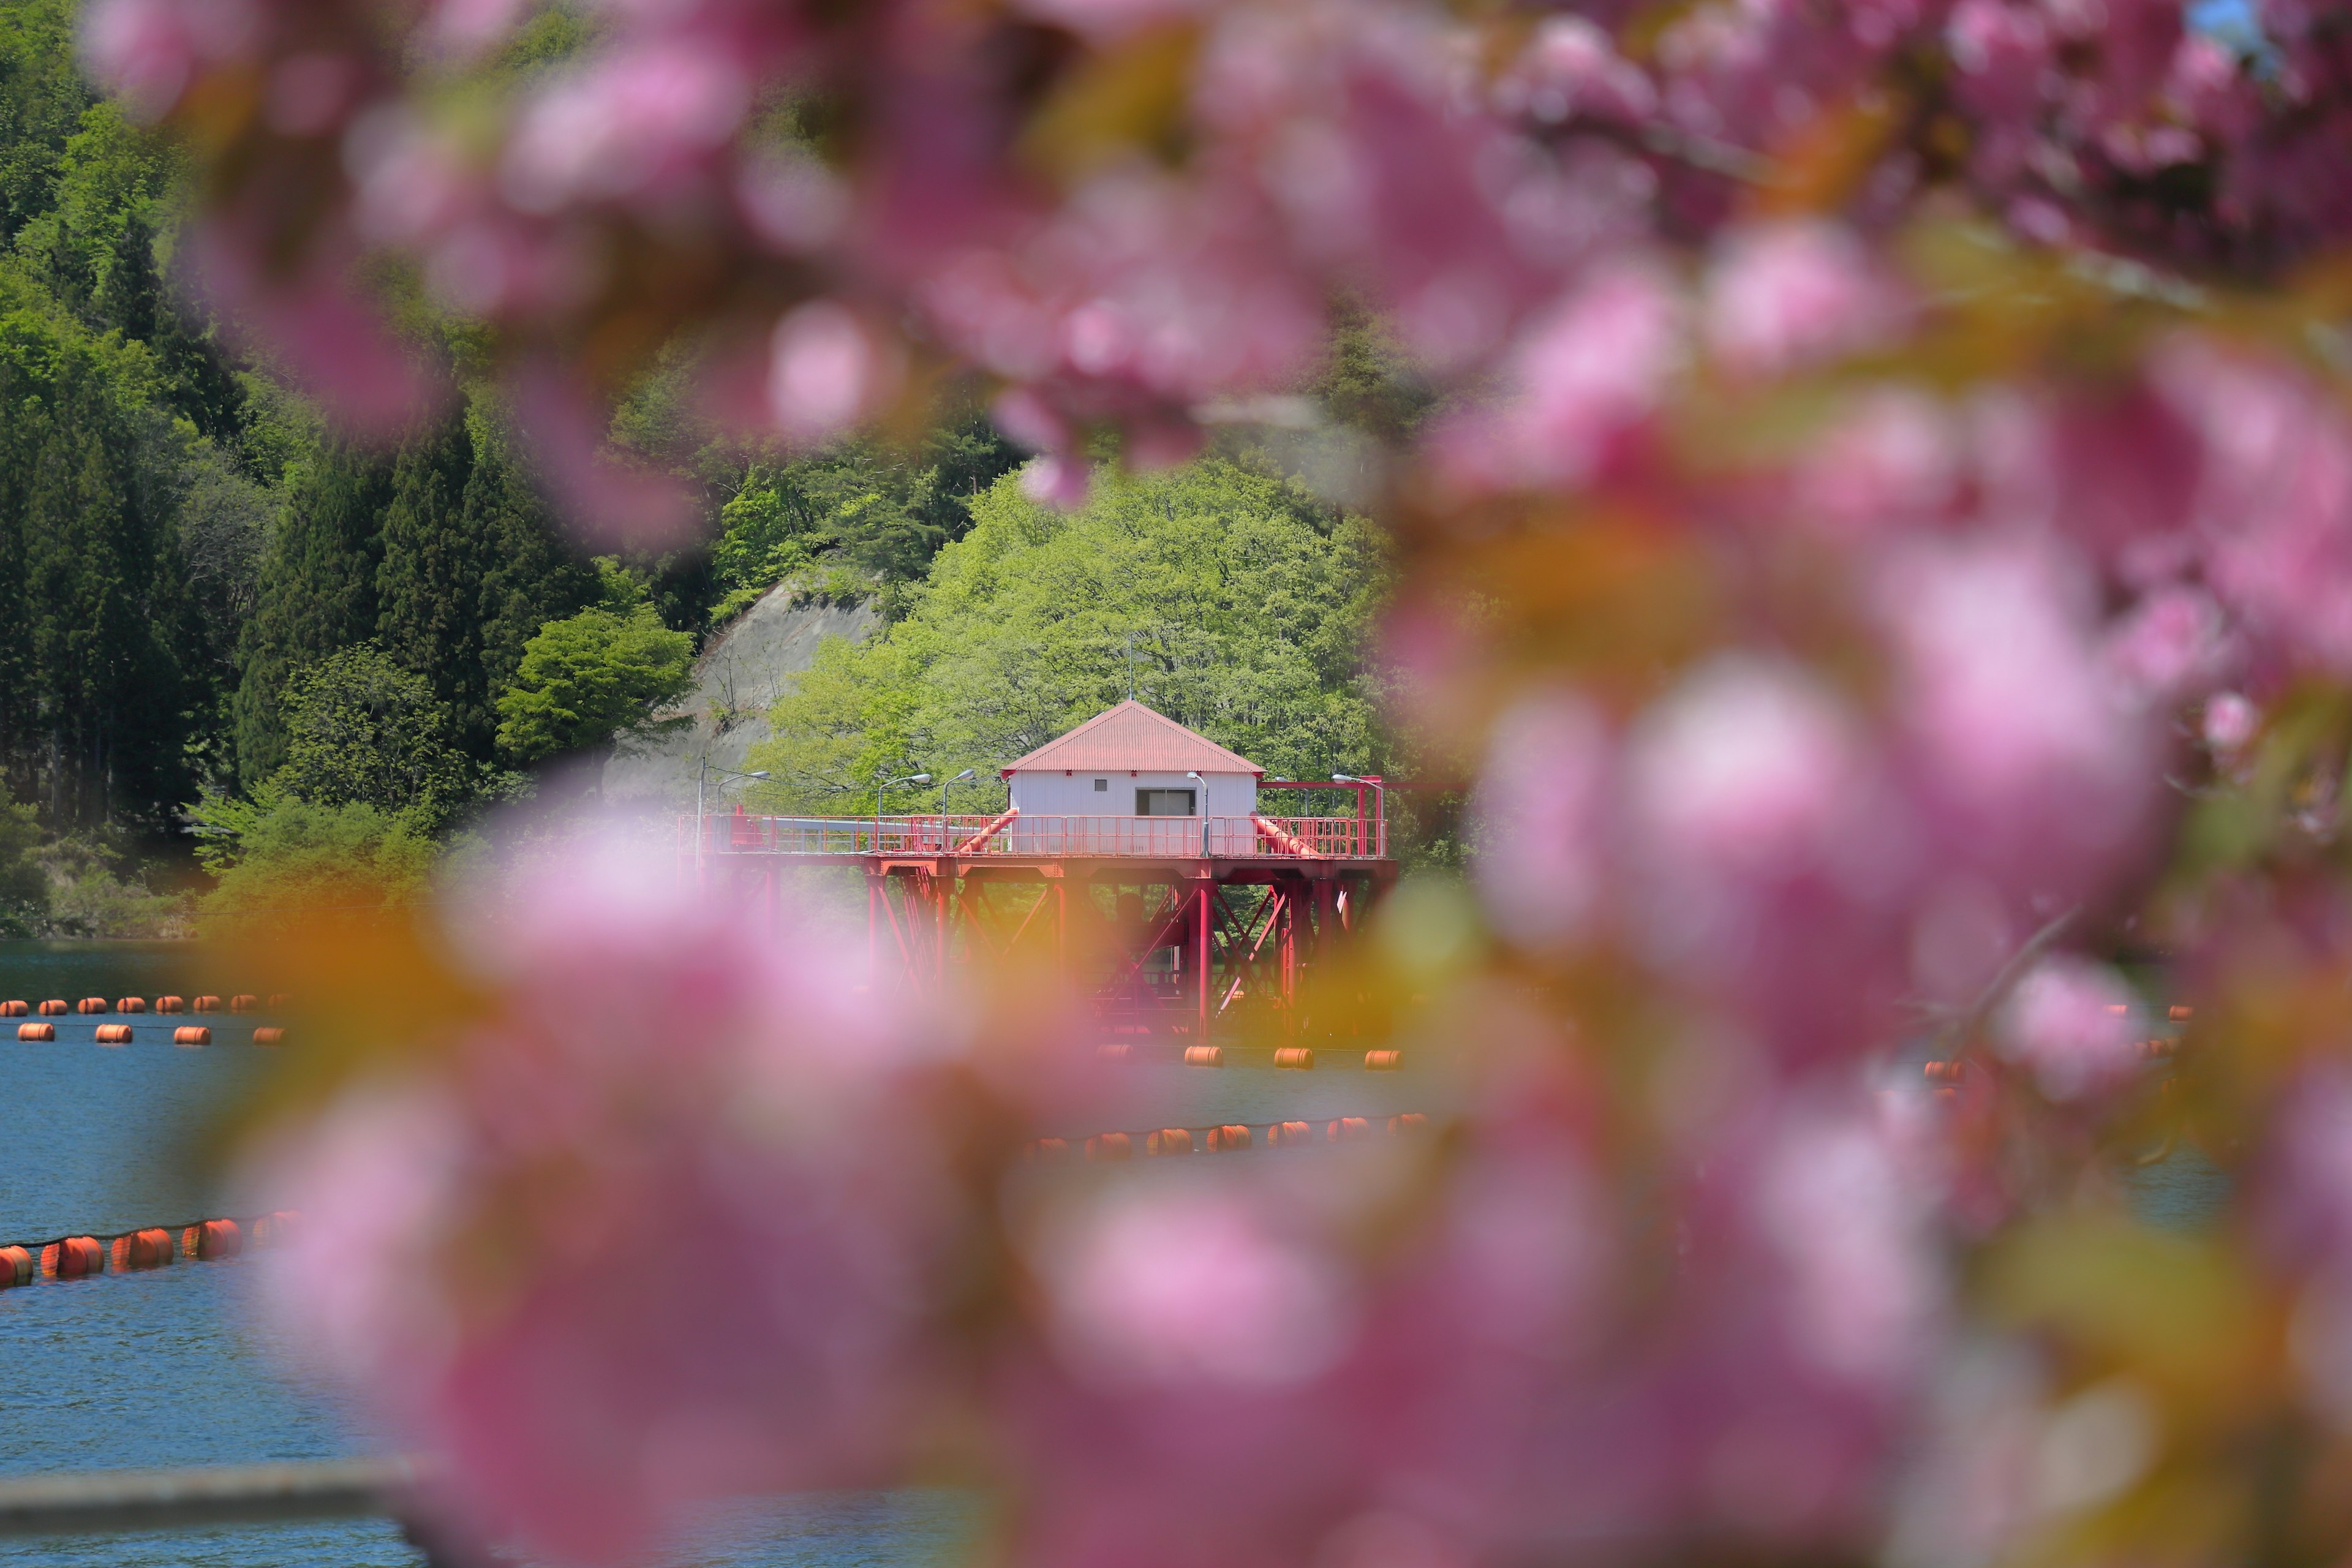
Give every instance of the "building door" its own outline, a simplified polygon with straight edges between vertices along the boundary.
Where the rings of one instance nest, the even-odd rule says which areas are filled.
[[[1189,788],[1139,788],[1136,792],[1136,815],[1142,816],[1191,816],[1195,815],[1195,792]]]

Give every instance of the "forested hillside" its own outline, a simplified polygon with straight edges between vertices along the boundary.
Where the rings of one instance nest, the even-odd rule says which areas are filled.
[[[823,595],[892,597],[969,525],[963,501],[1018,460],[984,419],[969,411],[908,451],[860,443],[822,454],[787,454],[723,439],[677,395],[687,378],[655,378],[622,410],[615,441],[696,485],[717,547],[656,559],[591,563],[564,540],[463,324],[416,311],[419,352],[446,369],[450,394],[436,415],[388,450],[348,446],[210,315],[177,264],[189,172],[173,147],[98,99],[77,68],[68,0],[0,1],[0,931],[141,930],[168,909],[148,888],[184,887],[192,826],[225,870],[280,806],[343,816],[318,832],[364,845],[446,828],[476,799],[520,788],[518,770],[554,752],[598,744],[677,688],[697,637],[788,576]],[[571,47],[582,25],[555,9],[484,69],[530,70]],[[307,732],[312,765],[287,767]],[[345,748],[332,765],[317,765],[320,744]]]
[[[971,766],[981,775],[957,809],[997,809],[1004,801],[996,769],[1130,694],[1283,776],[1381,770],[1390,760],[1367,657],[1373,611],[1388,585],[1384,557],[1372,530],[1289,483],[1234,462],[1212,459],[1136,479],[1104,472],[1087,506],[1067,514],[1034,503],[1010,478],[976,500],[970,535],[942,551],[904,618],[867,643],[830,642],[772,714],[776,738],[752,750],[752,764],[776,775],[751,798],[790,810],[824,811],[871,805],[876,778],[924,771],[943,779]],[[937,795],[918,788],[898,797],[896,808],[918,809]]]
[[[401,317],[447,389],[437,409],[390,447],[354,447],[208,310],[180,263],[191,174],[175,148],[97,98],[76,67],[69,0],[0,0],[0,932],[160,930],[214,874],[246,894],[263,882],[253,857],[337,876],[336,865],[399,866],[407,883],[480,804],[527,791],[540,761],[610,745],[687,688],[698,639],[782,583],[813,601],[873,603],[890,629],[866,648],[831,647],[779,712],[772,800],[821,808],[859,795],[876,770],[992,768],[1126,694],[1130,648],[1138,696],[1282,772],[1379,766],[1382,754],[1361,648],[1382,568],[1365,528],[1243,458],[1105,486],[1093,505],[1066,519],[1024,500],[1012,474],[1021,459],[971,393],[943,387],[928,432],[798,453],[723,434],[698,411],[693,353],[679,347],[622,403],[610,433],[617,451],[685,479],[703,508],[707,545],[655,558],[587,560],[565,537],[508,413],[480,331],[404,293]],[[1368,330],[1350,330],[1316,394],[1346,423],[1407,420],[1416,412]],[[552,7],[481,71],[539,70],[577,46],[588,23]]]

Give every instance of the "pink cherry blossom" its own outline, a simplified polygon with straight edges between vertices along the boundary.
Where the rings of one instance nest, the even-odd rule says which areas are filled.
[[[1801,222],[1734,233],[1726,242],[1707,285],[1704,333],[1713,354],[1736,374],[1760,376],[1780,374],[1842,355],[1885,345],[1900,329],[1905,307],[1898,290],[1882,276],[1857,237],[1828,224]]]
[[[872,1476],[897,1455],[928,1371],[927,1276],[950,1202],[939,1152],[874,1134],[932,1052],[914,1047],[921,1026],[858,984],[859,964],[814,928],[764,931],[694,892],[608,823],[603,846],[586,840],[458,912],[455,935],[502,1005],[460,1037],[440,1079],[415,1071],[357,1089],[310,1134],[280,1148],[266,1184],[299,1202],[310,1220],[278,1300],[299,1329],[407,1432],[452,1458],[438,1504],[469,1529],[581,1563],[631,1560],[686,1500],[753,1486],[838,1484]],[[493,1274],[448,1266],[468,1254],[505,1260]]]
[[[768,398],[775,426],[793,442],[811,446],[837,435],[866,417],[894,391],[898,378],[895,346],[884,342],[849,310],[830,300],[800,306],[778,323],[772,338]]]
[[[1658,405],[1683,358],[1682,306],[1672,287],[1651,268],[1635,264],[1591,279],[1530,324],[1505,363],[1508,390],[1501,407],[1462,416],[1439,428],[1433,438],[1439,464],[1460,486],[1477,489],[1544,488],[1585,483],[1605,466],[1616,447]]]
[[[1611,791],[1612,743],[1603,717],[1591,702],[1573,694],[1550,693],[1526,699],[1495,725],[1491,752],[1478,786],[1476,811],[1481,841],[1477,868],[1482,890],[1500,927],[1517,940],[1540,942],[1575,939],[1598,917],[1607,896],[1608,800]]]
[[[2021,979],[2002,1009],[1997,1039],[2001,1052],[2029,1068],[2043,1093],[2059,1101],[2074,1101],[2109,1089],[2127,1079],[2137,1066],[2137,1043],[2147,1036],[2149,1026],[2136,994],[2114,970],[2063,955],[2042,960]]]

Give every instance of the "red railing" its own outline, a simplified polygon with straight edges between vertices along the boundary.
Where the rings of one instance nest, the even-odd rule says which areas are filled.
[[[701,846],[704,855],[876,855],[1006,857],[1108,857],[1171,858],[1385,858],[1384,824],[1350,817],[1276,818],[1262,816],[1160,817],[1114,816],[1034,816],[1009,813],[991,816],[896,816],[848,818],[713,815],[701,818]],[[680,845],[690,851],[696,840],[696,817],[681,818]]]

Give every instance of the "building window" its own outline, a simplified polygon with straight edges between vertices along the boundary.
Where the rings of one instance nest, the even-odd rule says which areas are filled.
[[[1190,816],[1194,815],[1194,791],[1191,789],[1139,788],[1136,792],[1136,815],[1142,816]]]
[[[1097,793],[1108,793],[1108,782],[1107,778],[1095,778],[1093,782],[1093,790]]]

